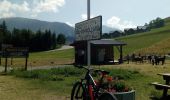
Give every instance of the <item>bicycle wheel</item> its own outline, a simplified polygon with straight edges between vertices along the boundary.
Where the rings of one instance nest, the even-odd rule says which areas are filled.
[[[118,100],[115,96],[109,93],[103,93],[99,98],[98,100]]]
[[[81,82],[76,82],[73,87],[71,94],[71,100],[87,100],[86,97],[86,93],[83,86]]]

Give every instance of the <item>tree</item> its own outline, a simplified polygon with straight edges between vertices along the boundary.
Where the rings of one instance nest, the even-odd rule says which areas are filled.
[[[57,38],[57,44],[63,45],[64,43],[65,45],[66,39],[65,35],[64,35],[60,33]]]
[[[104,33],[102,36],[102,38],[106,39],[111,38],[109,34],[108,33]]]
[[[51,39],[52,37],[52,49],[55,49],[57,44],[56,34],[54,33],[53,32]]]
[[[126,35],[130,35],[135,33],[135,30],[131,28],[129,29],[124,30],[124,31]]]
[[[149,26],[150,29],[159,28],[164,26],[165,24],[164,20],[158,17],[154,20],[150,21]]]
[[[1,30],[0,34],[1,38],[0,37],[1,41],[0,39],[1,43],[5,43],[6,43],[6,44],[10,42],[11,38],[11,32],[7,30],[6,22],[4,21],[3,21],[1,26],[0,24],[0,30]]]
[[[1,26],[3,34],[4,33],[8,32],[7,31],[7,28],[6,23],[7,22],[3,21]]]

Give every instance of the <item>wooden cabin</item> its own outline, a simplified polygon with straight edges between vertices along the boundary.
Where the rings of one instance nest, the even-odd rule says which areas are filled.
[[[117,64],[115,63],[119,64],[123,63],[123,46],[127,45],[126,44],[126,43],[120,41],[112,40],[107,40],[109,39],[105,40],[104,39],[100,40],[92,40],[90,41],[91,47],[91,64],[95,65],[112,64]],[[87,65],[87,41],[77,41],[70,45],[74,46],[75,50],[75,64]],[[119,53],[119,59],[116,60],[114,54],[115,56],[114,47],[116,47],[118,49]]]

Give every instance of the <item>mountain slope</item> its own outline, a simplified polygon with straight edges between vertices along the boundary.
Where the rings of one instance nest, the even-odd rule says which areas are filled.
[[[11,31],[14,29],[12,28],[25,29],[29,29],[35,32],[38,30],[45,31],[46,29],[50,29],[51,31],[56,33],[57,34],[62,33],[66,35],[64,36],[73,37],[74,32],[74,28],[64,23],[56,22],[52,22],[42,21],[33,19],[23,18],[16,17],[12,18],[6,18],[0,19],[0,22],[1,24],[4,19],[7,25],[9,30]]]
[[[165,26],[160,28],[151,30],[151,31],[139,34],[132,35],[120,38],[116,38],[119,40],[121,40],[127,43],[128,44],[124,49],[125,54],[136,52],[144,53],[146,49],[147,50],[150,50],[145,52],[155,53],[153,52],[158,53],[166,54],[170,52],[170,50],[166,49],[167,50],[159,50],[155,48],[154,50],[155,44],[156,46],[157,44],[158,48],[163,48],[165,47],[162,47],[163,45],[160,47],[159,47],[162,43],[167,43],[165,44],[170,45],[170,42],[165,42],[169,40],[170,36],[170,18],[166,18],[165,21]],[[159,43],[159,46],[158,45]],[[151,49],[148,49],[149,48]]]
[[[119,29],[115,28],[111,28],[107,26],[103,25],[102,28],[102,33],[108,33],[116,31],[121,31]]]

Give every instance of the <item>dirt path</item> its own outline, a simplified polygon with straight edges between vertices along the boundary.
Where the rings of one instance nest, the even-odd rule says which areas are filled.
[[[56,51],[69,49],[73,48],[73,46],[65,45],[64,44],[61,48],[52,50],[46,51],[47,52]]]

